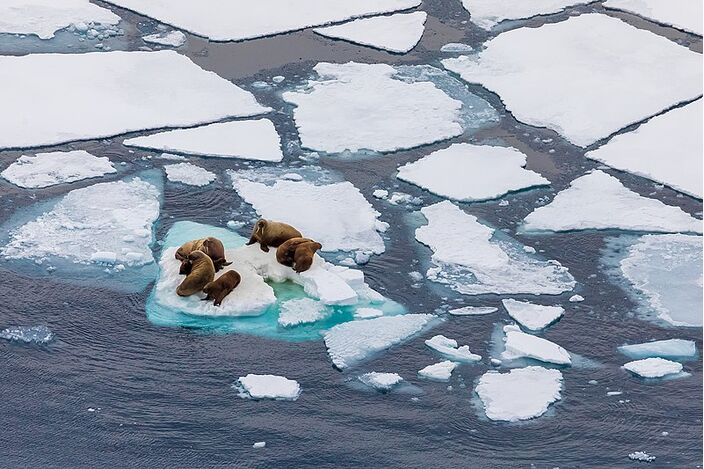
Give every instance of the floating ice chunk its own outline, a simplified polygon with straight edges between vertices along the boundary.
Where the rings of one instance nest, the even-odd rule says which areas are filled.
[[[256,442],[251,446],[256,449],[265,448],[266,446],[266,442],[264,441],[260,441],[262,442]]]
[[[486,48],[476,55],[445,59],[443,65],[469,82],[481,84],[498,94],[508,109],[518,120],[537,127],[547,127],[559,133],[576,145],[587,146],[623,128],[679,103],[701,95],[702,68],[701,55],[653,33],[633,27],[618,19],[599,14],[584,14],[558,23],[544,25],[538,28],[521,28],[503,33],[486,43]],[[615,72],[620,79],[613,79]]]
[[[552,363],[560,365],[571,365],[571,358],[569,353],[562,347],[548,340],[522,332],[516,325],[508,325],[503,328],[505,335],[505,350],[502,354],[502,358],[509,360],[521,358],[530,358],[547,363]]]
[[[506,373],[500,373],[496,371],[488,371],[481,377],[475,390],[484,405],[484,410],[487,417],[492,420],[507,421],[513,422],[535,418],[544,414],[551,404],[561,399],[561,394],[563,377],[559,370],[545,368],[538,366],[530,366],[525,368],[513,369]]]
[[[568,301],[571,302],[580,302],[584,301],[584,297],[580,296],[582,295],[575,294],[570,297]]]
[[[236,121],[210,124],[206,126],[162,132],[151,135],[127,139],[123,143],[128,146],[160,150],[200,156],[247,159],[277,162],[284,158],[280,146],[280,138],[274,127],[273,123],[268,119]]]
[[[570,187],[558,193],[549,204],[536,209],[524,219],[523,229],[527,231],[562,231],[595,229],[597,230],[612,229],[659,232],[687,232],[702,233],[702,221],[694,218],[677,207],[667,205],[656,199],[644,197],[628,189],[616,178],[600,170],[596,170],[572,181]]]
[[[450,339],[442,335],[435,335],[430,339],[426,340],[425,344],[453,361],[464,362],[476,362],[481,360],[481,356],[470,352],[469,347],[466,345],[459,347],[457,341],[453,339]]]
[[[407,53],[416,46],[420,40],[423,33],[427,14],[421,11],[411,13],[360,19],[340,25],[314,29],[315,32],[321,35],[375,48],[398,53]]]
[[[661,358],[672,359],[696,356],[696,346],[694,341],[681,339],[669,339],[644,343],[620,346],[618,350],[622,353],[634,359],[653,358],[659,357]]]
[[[44,344],[49,342],[53,339],[54,335],[49,328],[43,325],[38,326],[18,326],[10,327],[0,331],[0,338],[15,341],[19,341],[27,343],[31,343]]]
[[[499,23],[505,20],[514,20],[525,19],[540,15],[545,15],[559,12],[571,6],[589,3],[593,0],[534,0],[527,2],[512,0],[462,0],[463,7],[470,13],[470,21],[473,23],[486,30],[490,30]]]
[[[260,114],[270,110],[257,103],[253,95],[213,73],[201,69],[186,57],[175,52],[165,50],[156,52],[124,52],[120,51],[71,54],[31,54],[23,56],[0,56],[0,101],[3,105],[0,123],[0,148],[30,147],[48,145],[77,140],[107,137],[127,132],[155,128],[186,126],[206,123],[232,116],[242,117]],[[46,70],[51,70],[51,86],[46,86]],[[101,112],[89,112],[97,107]]]
[[[355,312],[354,317],[357,319],[369,319],[377,317],[383,316],[383,311],[376,308],[358,308]]]
[[[282,303],[278,321],[279,325],[283,327],[291,327],[303,324],[313,323],[327,317],[330,314],[324,304],[311,298],[301,298],[299,299],[289,300]]]
[[[628,455],[629,459],[637,461],[650,462],[654,461],[657,458],[654,456],[652,456],[645,452],[641,451],[638,451],[631,453]]]
[[[168,180],[194,186],[206,186],[216,179],[216,175],[213,173],[190,163],[179,163],[175,164],[164,166]]]
[[[91,254],[90,259],[93,262],[111,264],[115,264],[117,261],[117,253],[110,251],[98,251],[100,252],[95,252]]]
[[[460,43],[447,43],[440,48],[440,51],[446,53],[464,53],[471,52],[475,49],[471,46],[466,44]]]
[[[337,325],[330,329],[324,334],[324,338],[328,353],[334,365],[339,369],[344,369],[350,367],[376,353],[386,349],[405,340],[423,330],[426,326],[430,325],[435,316],[428,314],[407,314],[403,315],[382,317],[359,321],[349,322]]]
[[[498,308],[492,307],[482,307],[467,306],[459,308],[452,309],[447,312],[451,315],[457,316],[480,315],[484,315],[493,313],[499,310]]]
[[[280,83],[284,81],[286,77],[278,75],[271,78],[274,83]]]
[[[608,396],[614,396],[621,395],[624,393],[621,391],[610,391],[605,394]]]
[[[239,396],[243,398],[260,399],[270,399],[296,401],[302,391],[301,390],[299,383],[281,376],[271,375],[265,375],[250,374],[239,378],[235,386],[239,391]]]
[[[549,181],[537,173],[524,169],[526,162],[526,155],[513,148],[462,143],[457,143],[447,148],[433,152],[417,161],[399,167],[398,178],[424,188],[435,194],[457,200],[464,201],[486,200],[500,197],[509,192],[536,186],[549,185]]]
[[[384,199],[388,197],[389,194],[388,190],[381,189],[377,189],[372,192],[373,197],[380,199]]]
[[[161,32],[145,36],[142,37],[142,40],[147,43],[157,44],[158,45],[178,48],[183,45],[186,41],[186,36],[180,31],[170,31],[168,32]]]
[[[449,380],[453,371],[458,365],[458,363],[447,360],[427,366],[418,371],[418,375],[422,378],[430,379],[431,380],[444,382]]]
[[[63,0],[59,2],[52,0],[33,0],[29,2],[25,0],[3,0],[0,4],[0,33],[21,34],[32,34],[37,36],[41,39],[50,39],[54,37],[54,33],[73,24],[83,24],[91,22],[97,24],[116,25],[121,18],[109,10],[91,3],[87,0]]]
[[[702,2],[697,0],[681,0],[677,1],[667,0],[607,0],[604,4],[605,8],[627,11],[654,21],[663,24],[667,25],[702,36],[702,18],[703,14],[702,7]]]
[[[564,309],[560,306],[549,306],[541,305],[509,299],[505,299],[501,301],[510,316],[523,326],[532,331],[539,331],[560,319],[564,313]]]
[[[245,0],[205,0],[197,3],[185,2],[174,3],[170,0],[110,0],[109,2],[198,35],[217,41],[235,41],[273,35],[343,21],[354,18],[408,9],[420,4],[421,0],[350,0],[331,2],[327,0],[299,0],[295,2],[283,3],[279,0],[259,0],[252,2]]]
[[[387,199],[390,204],[394,205],[409,204],[414,205],[418,205],[422,204],[422,199],[410,195],[405,193],[399,192],[393,192],[389,198]]]
[[[702,98],[695,102],[653,118],[633,131],[617,135],[604,145],[585,154],[589,158],[599,161],[616,169],[629,172],[669,186],[677,190],[702,199],[702,154],[704,153],[701,136],[701,130],[704,126],[702,119]],[[672,143],[676,141],[677,153],[672,154]],[[699,5],[700,10],[702,2],[696,1]]]
[[[678,374],[682,372],[683,367],[681,363],[676,362],[657,357],[653,357],[629,362],[623,365],[623,368],[635,374],[644,378],[659,378],[669,375]]]
[[[116,173],[116,169],[107,157],[97,157],[83,150],[76,151],[40,153],[33,155],[24,155],[19,158],[1,173],[2,177],[15,185],[26,188],[41,188],[63,183],[68,183],[90,178],[98,177],[111,173]]]
[[[393,373],[369,372],[358,377],[359,380],[366,385],[380,391],[388,391],[403,381],[403,379],[398,373]]]
[[[558,294],[572,289],[575,284],[573,277],[557,261],[543,261],[530,256],[523,251],[522,246],[514,240],[501,238],[501,233],[478,222],[477,218],[464,212],[448,200],[420,209],[422,213],[428,221],[427,225],[416,229],[415,234],[417,240],[426,245],[433,251],[432,266],[428,269],[427,276],[432,281],[448,284],[456,291],[469,295],[489,293],[504,294]]]

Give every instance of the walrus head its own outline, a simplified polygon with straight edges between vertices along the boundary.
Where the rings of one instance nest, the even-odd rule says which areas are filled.
[[[266,227],[268,223],[268,221],[267,220],[262,218],[257,221],[255,225],[255,233],[261,235]]]

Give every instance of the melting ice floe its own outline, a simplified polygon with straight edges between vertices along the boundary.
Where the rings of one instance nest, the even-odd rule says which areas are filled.
[[[633,27],[618,19],[599,14],[585,14],[559,23],[544,25],[538,28],[523,28],[506,32],[487,42],[484,50],[475,55],[442,60],[443,65],[469,82],[482,84],[499,95],[509,111],[519,120],[534,126],[551,128],[577,145],[586,146],[623,128],[679,103],[701,95],[702,56],[653,33]],[[619,80],[613,79],[616,72]]]
[[[701,130],[704,125],[702,119],[702,98],[695,102],[653,118],[649,121],[639,126],[636,130],[615,136],[606,144],[593,151],[586,153],[587,157],[601,162],[619,170],[626,171],[664,184],[695,197],[702,198],[702,154],[704,153],[701,136]],[[673,143],[678,150],[673,153]]]
[[[388,391],[402,382],[403,378],[396,373],[369,372],[359,376],[358,379],[364,384],[372,388],[382,391]]]
[[[426,189],[435,194],[457,200],[464,201],[484,200],[497,198],[511,191],[515,191],[535,186],[548,185],[549,181],[536,172],[524,169],[526,162],[526,155],[513,148],[459,143],[444,149],[436,151],[416,161],[399,167],[398,178]]]
[[[34,155],[24,155],[19,158],[1,173],[2,177],[15,185],[26,188],[41,188],[63,183],[68,183],[90,178],[98,177],[111,173],[116,173],[116,169],[107,157],[97,157],[83,150],[74,151],[41,153]]]
[[[296,401],[302,391],[298,382],[281,376],[271,375],[265,375],[250,374],[239,378],[237,382],[233,385],[239,392],[239,396],[243,398],[258,399],[271,399]]]
[[[76,140],[106,137],[127,132],[155,128],[185,126],[207,123],[231,116],[245,117],[263,113],[270,110],[258,104],[253,95],[211,72],[201,69],[187,58],[173,51],[143,52],[126,52],[117,51],[77,54],[32,54],[19,57],[0,55],[0,100],[3,104],[0,121],[0,148],[29,147],[54,144]],[[51,70],[51,86],[46,86],[46,70]]]
[[[522,332],[516,325],[508,325],[503,328],[505,334],[504,343],[505,349],[501,356],[503,360],[513,360],[523,358],[528,358],[558,365],[571,365],[572,361],[570,354],[562,347],[548,340]]]
[[[522,229],[526,231],[562,231],[594,229],[598,230],[613,229],[658,232],[685,232],[702,233],[702,221],[694,218],[678,207],[666,205],[658,200],[644,197],[628,189],[616,178],[600,170],[596,170],[572,181],[570,187],[558,193],[549,204],[536,209],[525,218]]]
[[[486,416],[491,420],[508,421],[512,422],[531,419],[543,415],[548,409],[551,404],[561,399],[562,381],[562,373],[558,370],[545,368],[538,366],[530,366],[523,368],[513,369],[506,373],[500,373],[496,371],[490,371],[482,375],[475,390],[482,402]]]
[[[669,339],[667,340],[661,340],[650,342],[620,346],[618,350],[622,353],[634,359],[655,358],[675,359],[688,358],[692,358],[696,356],[696,346],[694,341],[681,339]]]
[[[55,0],[33,0],[29,2],[25,0],[3,0],[0,4],[0,33],[25,34],[33,34],[42,39],[48,39],[53,38],[55,32],[76,23],[95,23],[115,25],[120,21],[120,17],[109,10],[91,3],[87,0],[63,0],[59,3]]]
[[[427,14],[421,11],[411,13],[360,19],[340,25],[314,29],[314,32],[324,36],[345,40],[354,43],[398,53],[406,53],[415,47],[420,40],[423,33]]]
[[[436,335],[424,342],[429,347],[443,355],[450,360],[461,362],[475,362],[480,361],[482,357],[479,355],[472,353],[467,345],[459,346],[456,340],[448,338],[442,335]]]
[[[564,309],[560,306],[549,306],[536,304],[510,299],[505,299],[501,301],[510,316],[524,327],[532,331],[537,331],[541,330],[560,319],[564,313]]]
[[[449,380],[453,371],[460,364],[447,360],[441,362],[429,365],[418,371],[418,375],[422,378],[431,380],[444,382]]]
[[[512,20],[525,19],[539,15],[545,15],[559,12],[570,6],[588,3],[593,0],[533,0],[529,2],[525,2],[512,0],[462,0],[463,7],[470,13],[470,21],[475,24],[486,30],[490,30],[497,24],[505,20]]]
[[[169,31],[167,32],[161,32],[144,36],[142,38],[143,41],[147,43],[161,45],[161,46],[176,47],[176,48],[182,46],[186,41],[186,35],[179,31]]]
[[[698,0],[682,0],[678,1],[666,0],[608,0],[603,4],[607,8],[621,10],[633,13],[662,24],[670,25],[682,30],[702,36],[702,2]]]
[[[466,53],[471,52],[474,50],[472,46],[462,43],[447,43],[440,48],[440,51],[446,53]]]
[[[280,304],[280,312],[278,322],[282,327],[290,327],[302,324],[314,323],[326,318],[331,313],[325,305],[319,301],[311,298],[300,298],[286,301]],[[383,312],[379,312],[383,315]]]
[[[33,343],[44,344],[49,342],[53,339],[54,335],[47,326],[42,325],[38,326],[18,326],[10,327],[0,331],[0,338],[15,341],[19,341],[27,343]]]
[[[623,365],[623,368],[643,378],[659,378],[667,376],[683,374],[682,371],[683,367],[680,363],[657,357],[653,357],[629,362]]]
[[[558,294],[573,289],[576,283],[565,267],[554,261],[545,261],[525,252],[522,245],[491,228],[478,222],[477,218],[464,212],[448,200],[420,209],[428,224],[415,230],[416,239],[429,247],[433,252],[431,260],[432,264],[427,273],[427,278],[433,281],[446,284],[460,293],[469,295],[489,293],[504,294]]]
[[[629,459],[637,461],[650,462],[654,461],[657,458],[654,456],[652,456],[645,452],[641,451],[638,451],[631,453],[628,455]]]
[[[452,309],[448,311],[449,314],[455,316],[485,315],[493,313],[499,310],[498,308],[492,307],[482,307],[466,306],[460,308]]]
[[[190,163],[178,163],[164,166],[168,181],[179,182],[189,185],[196,186],[204,186],[209,184],[216,179],[216,175],[213,173]]]
[[[123,145],[200,156],[248,159],[277,162],[282,160],[283,156],[280,146],[280,138],[274,127],[273,123],[268,119],[258,119],[217,123],[199,127],[184,129],[180,129],[127,139],[123,143]]]

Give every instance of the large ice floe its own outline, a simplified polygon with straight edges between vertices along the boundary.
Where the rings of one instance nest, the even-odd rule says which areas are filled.
[[[475,55],[442,60],[443,65],[469,82],[481,84],[498,94],[508,109],[518,120],[534,126],[551,128],[576,145],[587,146],[633,123],[638,122],[679,103],[701,96],[702,66],[701,55],[653,33],[633,27],[618,19],[600,14],[585,14],[559,23],[547,24],[537,28],[523,28],[506,32],[487,42],[484,50]]]
[[[436,151],[416,161],[399,167],[398,178],[424,188],[435,194],[461,201],[487,200],[497,198],[509,192],[542,185],[549,185],[549,181],[536,172],[524,169],[526,162],[526,155],[515,149],[503,147],[457,143],[445,149]]]
[[[0,56],[0,101],[3,105],[0,111],[0,148],[30,147],[48,145],[77,140],[106,137],[133,131],[156,128],[187,126],[207,123],[233,116],[244,117],[268,112],[269,108],[259,105],[253,95],[211,72],[203,70],[184,56],[173,51],[141,52],[115,51],[77,54],[33,54],[22,56]],[[51,70],[51,83],[47,85],[46,70]]]
[[[683,364],[657,357],[653,357],[629,362],[623,365],[623,368],[643,378],[660,378],[673,375],[683,375]]]
[[[435,381],[445,382],[449,380],[453,371],[460,364],[449,360],[444,361],[429,365],[418,371],[419,377]]]
[[[180,220],[172,226],[163,241],[156,284],[147,302],[147,317],[158,325],[189,327],[222,332],[240,332],[297,341],[320,338],[320,331],[340,323],[352,320],[357,309],[372,307],[390,315],[404,312],[403,307],[385,298],[367,285],[361,271],[331,264],[316,255],[312,266],[308,271],[298,274],[290,268],[277,263],[274,248],[265,254],[257,245],[245,246],[247,239],[228,229]],[[200,299],[205,295],[178,296],[175,290],[184,277],[179,274],[179,263],[175,258],[176,249],[189,240],[212,236],[221,240],[225,247],[226,259],[233,263],[216,274],[216,278],[230,270],[238,271],[242,282],[225,298],[219,307]]]
[[[525,19],[540,15],[545,15],[559,12],[571,6],[588,3],[594,0],[533,0],[529,2],[518,0],[462,0],[463,7],[470,13],[470,21],[473,23],[486,30],[490,30],[499,23],[505,20],[512,20]]]
[[[116,25],[121,18],[109,10],[93,4],[88,0],[62,0],[58,2],[54,0],[1,0],[0,5],[0,33],[23,34],[32,34],[37,36],[41,39],[52,39],[56,31],[66,28],[73,24],[79,24],[96,23],[110,25]]]
[[[689,32],[702,36],[702,19],[703,13],[702,2],[698,0],[607,0],[604,4],[605,8],[620,10],[633,13],[656,22],[674,27]]]
[[[411,13],[360,19],[345,24],[314,29],[316,33],[328,37],[398,53],[406,53],[415,47],[420,40],[423,33],[427,14],[421,11]]]
[[[298,382],[281,376],[273,375],[267,375],[249,374],[238,379],[234,386],[239,392],[239,396],[243,398],[254,399],[267,399],[286,400],[293,401],[297,400],[301,392],[300,386]]]
[[[168,181],[179,182],[187,185],[198,186],[206,186],[216,179],[216,175],[213,173],[190,163],[184,162],[164,166]]]
[[[435,335],[432,338],[425,340],[425,344],[432,349],[438,352],[450,360],[460,362],[476,362],[481,360],[481,355],[475,354],[470,351],[468,345],[459,346],[456,340],[448,338],[442,335]]]
[[[701,199],[702,195],[702,156],[704,152],[701,135],[704,125],[702,117],[702,98],[683,107],[674,109],[654,118],[639,126],[636,130],[615,136],[606,144],[592,151],[586,153],[586,157],[599,161],[616,169],[629,172],[669,186],[677,190]]]
[[[40,153],[33,155],[23,155],[0,173],[4,179],[20,187],[29,188],[42,188],[58,184],[69,183],[89,178],[100,177],[104,175],[118,172],[107,157],[97,157],[83,150],[75,151]]]
[[[472,215],[466,213],[448,200],[420,209],[428,224],[416,229],[415,236],[418,241],[428,246],[433,252],[426,276],[430,280],[448,285],[460,293],[470,295],[491,293],[500,294],[559,294],[574,288],[575,282],[568,270],[556,261],[546,261],[533,254],[526,253],[522,245],[499,231],[482,224]]]
[[[518,322],[522,326],[532,331],[539,331],[560,319],[564,313],[564,309],[560,306],[548,306],[510,299],[505,299],[501,302],[511,318]]]
[[[561,399],[561,394],[563,377],[559,370],[545,368],[538,366],[531,366],[523,368],[513,369],[506,373],[490,371],[482,375],[475,390],[482,402],[486,416],[491,420],[512,422],[531,419],[543,415],[548,409],[551,404]]]
[[[212,157],[235,158],[277,162],[284,158],[280,146],[280,139],[272,122],[268,119],[257,119],[215,123],[200,127],[173,130],[124,140],[123,144],[127,146],[158,150],[183,154]]]
[[[508,325],[503,328],[505,334],[504,341],[504,350],[501,355],[504,360],[513,360],[526,358],[559,365],[571,365],[572,361],[571,356],[565,349],[551,341],[522,332],[517,325]]]
[[[634,359],[655,358],[676,359],[693,358],[697,355],[695,342],[691,340],[677,339],[668,339],[636,344],[624,345],[619,347],[618,350],[625,355]]]
[[[614,229],[636,231],[672,233],[681,232],[702,233],[702,221],[694,218],[678,207],[666,205],[659,200],[645,197],[627,188],[616,178],[600,170],[596,170],[572,181],[570,187],[558,193],[549,204],[537,208],[525,218],[522,228],[526,232],[537,231],[607,230]]]
[[[254,2],[246,0],[202,0],[196,3],[184,1],[176,2],[172,0],[109,0],[109,2],[198,35],[217,41],[235,41],[273,35],[343,21],[354,18],[408,9],[419,5],[422,0],[345,0],[332,2],[328,0],[258,0]]]

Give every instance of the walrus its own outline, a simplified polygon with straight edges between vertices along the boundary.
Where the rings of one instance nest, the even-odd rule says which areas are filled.
[[[186,275],[190,272],[191,266],[187,259],[189,254],[194,251],[200,251],[204,252],[210,257],[213,262],[216,272],[222,269],[223,267],[231,264],[231,262],[227,262],[225,258],[225,252],[223,243],[218,239],[214,237],[207,237],[200,239],[192,240],[185,243],[176,251],[175,256],[177,260],[181,261],[180,274]]]
[[[199,292],[209,283],[213,281],[215,273],[215,268],[212,259],[204,252],[197,250],[190,253],[187,259],[191,265],[191,269],[186,277],[177,288],[176,293],[180,296],[189,296]]]
[[[257,221],[255,225],[249,241],[246,245],[251,245],[258,241],[263,252],[268,252],[270,247],[278,247],[286,241],[292,238],[302,237],[302,234],[295,228],[285,223],[267,220],[262,218]]]
[[[277,248],[276,257],[278,262],[283,265],[291,267],[298,273],[308,270],[312,264],[315,252],[323,247],[321,244],[312,240],[307,238],[298,237],[287,240]]]
[[[202,299],[205,301],[214,300],[213,304],[216,306],[220,306],[224,298],[235,288],[241,283],[241,277],[239,273],[233,270],[229,270],[221,275],[220,277],[210,282],[203,288],[203,292],[207,294],[206,298]]]

